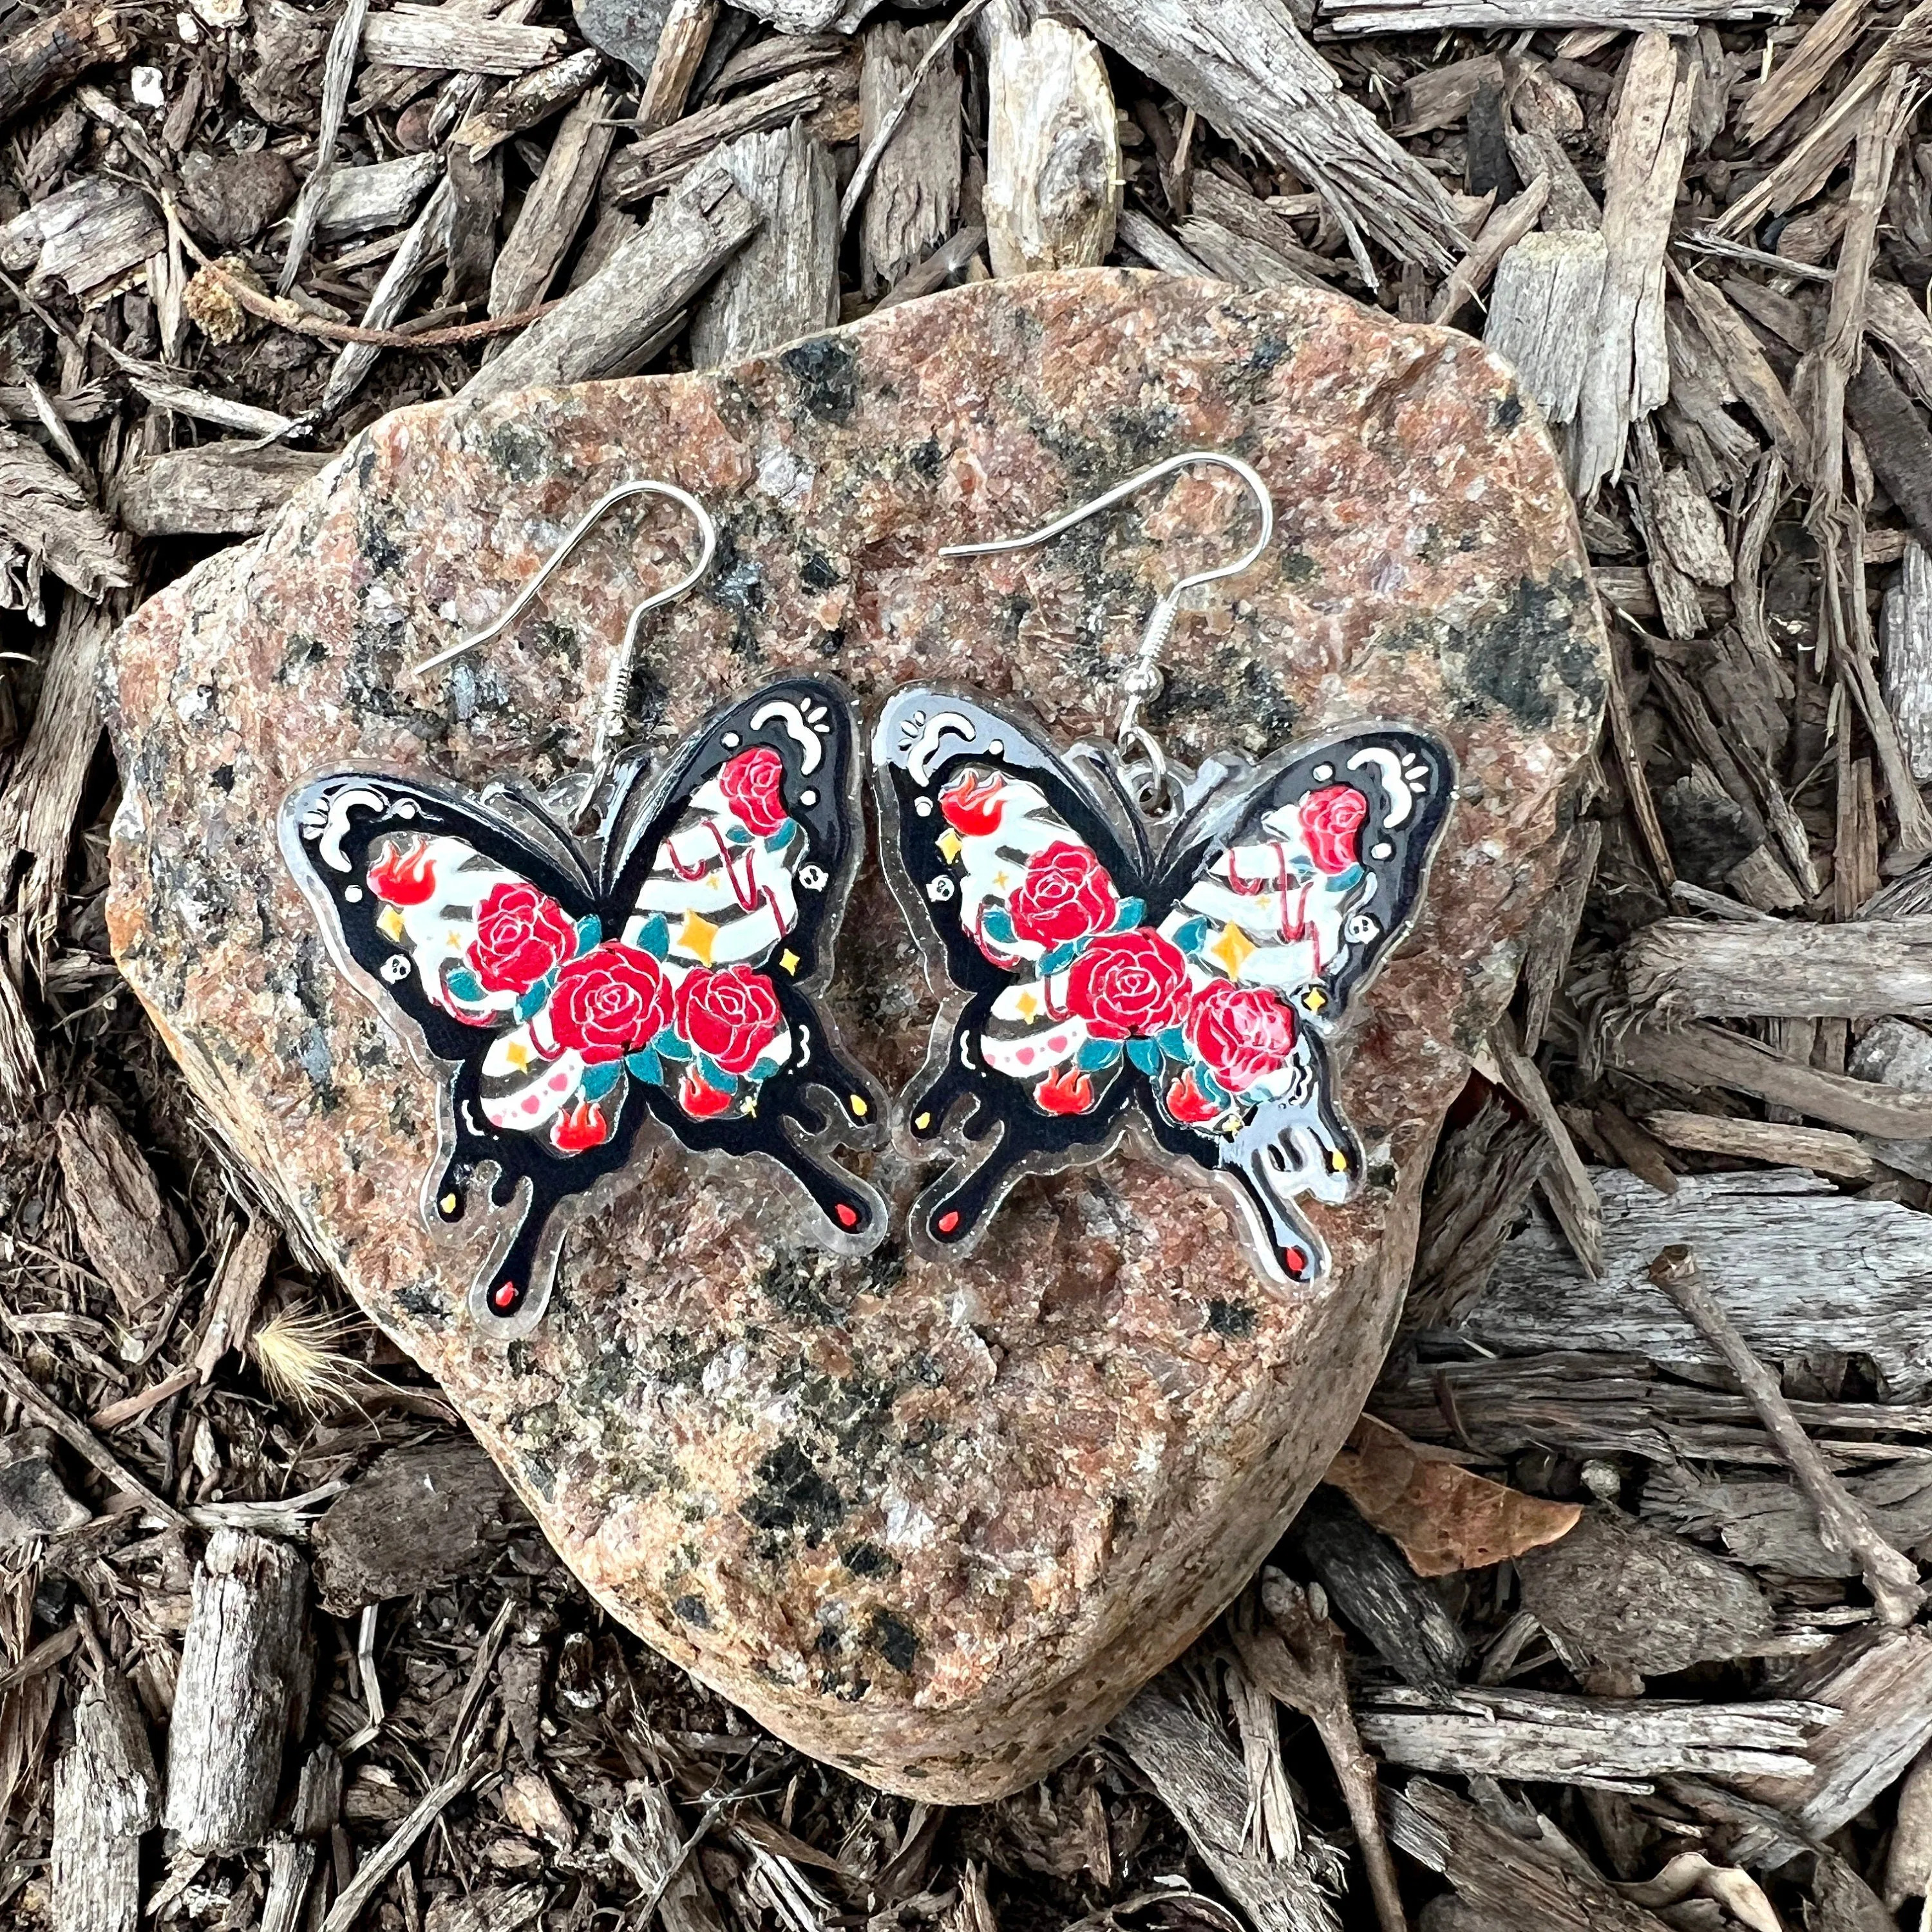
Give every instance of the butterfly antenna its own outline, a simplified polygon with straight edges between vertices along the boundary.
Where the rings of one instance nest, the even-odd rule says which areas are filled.
[[[1220,452],[1191,451],[1168,458],[1136,473],[1045,526],[1023,535],[989,542],[946,546],[937,553],[941,558],[1012,552],[1046,543],[1149,484],[1186,467],[1204,465],[1230,471],[1245,484],[1253,501],[1259,526],[1251,544],[1239,557],[1210,568],[1184,575],[1161,596],[1150,614],[1135,662],[1122,678],[1124,703],[1116,736],[1121,747],[1137,748],[1149,758],[1157,787],[1163,782],[1166,765],[1157,744],[1138,722],[1142,705],[1159,693],[1162,682],[1161,656],[1186,593],[1205,584],[1240,574],[1254,564],[1272,538],[1274,511],[1271,494],[1257,470],[1241,459]]]

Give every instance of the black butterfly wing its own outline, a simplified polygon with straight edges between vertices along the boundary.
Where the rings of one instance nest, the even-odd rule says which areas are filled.
[[[318,913],[337,962],[380,1010],[410,1022],[425,1051],[445,1066],[442,1103],[447,1157],[426,1191],[425,1209],[434,1225],[462,1221],[480,1170],[490,1168],[490,1204],[518,1209],[514,1222],[476,1285],[472,1302],[494,1330],[521,1333],[539,1314],[562,1228],[554,1214],[628,1160],[640,1114],[613,1104],[608,1084],[580,1057],[547,1054],[534,1033],[549,988],[566,963],[594,950],[602,937],[598,892],[568,842],[522,830],[492,803],[431,784],[357,770],[324,775],[296,789],[284,803],[280,838],[291,870]]]
[[[1175,832],[1162,856],[1154,894],[1166,908],[1160,928],[1188,958],[1195,986],[1188,1019],[1151,1084],[1150,1121],[1161,1145],[1232,1182],[1252,1214],[1261,1256],[1271,1274],[1310,1280],[1325,1264],[1318,1240],[1294,1209],[1299,1196],[1339,1204],[1358,1185],[1360,1152],[1335,1102],[1330,1046],[1382,964],[1412,926],[1454,794],[1454,759],[1439,741],[1408,728],[1370,725],[1289,753],[1212,794]]]
[[[956,992],[942,1006],[927,1064],[896,1113],[901,1136],[914,1150],[944,1151],[952,1164],[914,1204],[911,1236],[928,1252],[958,1252],[972,1245],[1016,1178],[1098,1158],[1120,1138],[1150,1049],[1131,1028],[1177,995],[1144,924],[1146,857],[1131,811],[1098,766],[1091,780],[1019,718],[944,686],[902,689],[887,704],[873,738],[873,761],[889,876],[910,921],[922,937],[936,985],[942,971]]]
[[[621,941],[658,957],[674,986],[671,1021],[652,1046],[625,1060],[644,1106],[687,1148],[704,1154],[764,1156],[788,1173],[816,1206],[820,1241],[844,1251],[866,1252],[884,1237],[888,1217],[877,1192],[829,1156],[832,1144],[873,1145],[884,1137],[886,1108],[874,1085],[844,1054],[815,998],[831,976],[836,933],[864,847],[857,726],[848,694],[830,680],[796,677],[774,682],[718,712],[686,744],[668,778],[614,848],[606,902],[624,909]]]

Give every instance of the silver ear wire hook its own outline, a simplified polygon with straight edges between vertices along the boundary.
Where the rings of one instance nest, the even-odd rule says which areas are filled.
[[[1271,539],[1274,519],[1271,494],[1258,473],[1243,460],[1219,452],[1195,451],[1174,455],[1141,471],[1044,526],[1021,536],[986,542],[945,546],[937,553],[941,558],[1015,551],[1044,543],[1154,482],[1189,466],[1204,465],[1224,469],[1238,476],[1251,494],[1258,518],[1258,530],[1250,548],[1233,561],[1183,577],[1158,599],[1149,616],[1135,662],[1122,679],[1125,700],[1116,736],[1120,748],[1138,748],[1148,757],[1152,768],[1153,787],[1157,794],[1164,788],[1166,763],[1158,744],[1138,721],[1143,704],[1158,693],[1161,686],[1160,655],[1180,612],[1182,598],[1191,590],[1244,572],[1256,562]]]
[[[627,716],[642,619],[649,611],[683,596],[703,578],[716,552],[717,532],[712,518],[700,500],[678,486],[654,479],[641,479],[614,488],[590,508],[502,612],[488,625],[411,667],[409,675],[419,678],[509,630],[552,578],[610,510],[632,498],[649,495],[673,501],[686,511],[698,526],[700,537],[699,554],[687,572],[677,581],[645,597],[632,608],[605,683],[593,740],[585,802],[596,798],[614,760]]]

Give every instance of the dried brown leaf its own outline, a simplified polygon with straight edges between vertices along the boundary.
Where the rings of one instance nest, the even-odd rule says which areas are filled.
[[[1448,1451],[1415,1443],[1390,1426],[1364,1414],[1324,1478],[1344,1492],[1369,1522],[1394,1540],[1419,1576],[1431,1576],[1494,1564],[1561,1538],[1573,1528],[1582,1513],[1578,1505],[1556,1503],[1509,1489],[1462,1466]]]

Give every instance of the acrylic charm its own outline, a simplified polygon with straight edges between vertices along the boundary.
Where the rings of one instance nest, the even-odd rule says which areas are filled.
[[[1160,463],[1037,532],[941,554],[976,554],[1040,543],[1156,478],[1194,464],[1233,470],[1253,496],[1260,532],[1238,560],[1181,580],[1156,603],[1124,690],[1116,742],[1084,742],[1062,754],[1036,721],[943,686],[902,690],[886,706],[872,748],[889,874],[938,982],[950,984],[926,1067],[895,1117],[908,1152],[950,1163],[913,1208],[912,1238],[932,1255],[970,1248],[1017,1178],[1099,1160],[1133,1126],[1184,1168],[1217,1176],[1239,1199],[1261,1268],[1273,1279],[1311,1282],[1327,1259],[1297,1200],[1340,1204],[1358,1186],[1362,1157],[1334,1099],[1332,1047],[1373,974],[1412,924],[1454,794],[1453,760],[1436,739],[1396,724],[1369,724],[1252,764],[1222,757],[1190,773],[1169,763],[1138,715],[1160,684],[1158,656],[1187,590],[1251,566],[1272,534],[1272,503],[1258,476],[1238,458],[1194,452]]]
[[[542,798],[508,784],[474,795],[398,776],[354,769],[321,775],[290,794],[280,815],[284,855],[316,910],[337,963],[392,1024],[400,1021],[440,1070],[444,1150],[424,1191],[430,1225],[455,1226],[480,1196],[514,1215],[470,1298],[479,1322],[500,1336],[526,1332],[540,1316],[568,1218],[612,1190],[650,1118],[695,1156],[758,1156],[789,1177],[805,1233],[830,1248],[862,1252],[883,1237],[886,1216],[877,1193],[830,1157],[829,1146],[874,1142],[883,1114],[872,1088],[842,1056],[812,997],[830,976],[836,932],[863,844],[856,720],[844,692],[824,679],[775,681],[714,713],[652,783],[639,755],[610,754],[604,730],[591,767]],[[611,682],[627,682],[637,611]],[[539,584],[604,507],[600,505],[546,567]],[[493,632],[528,602],[534,583]]]

